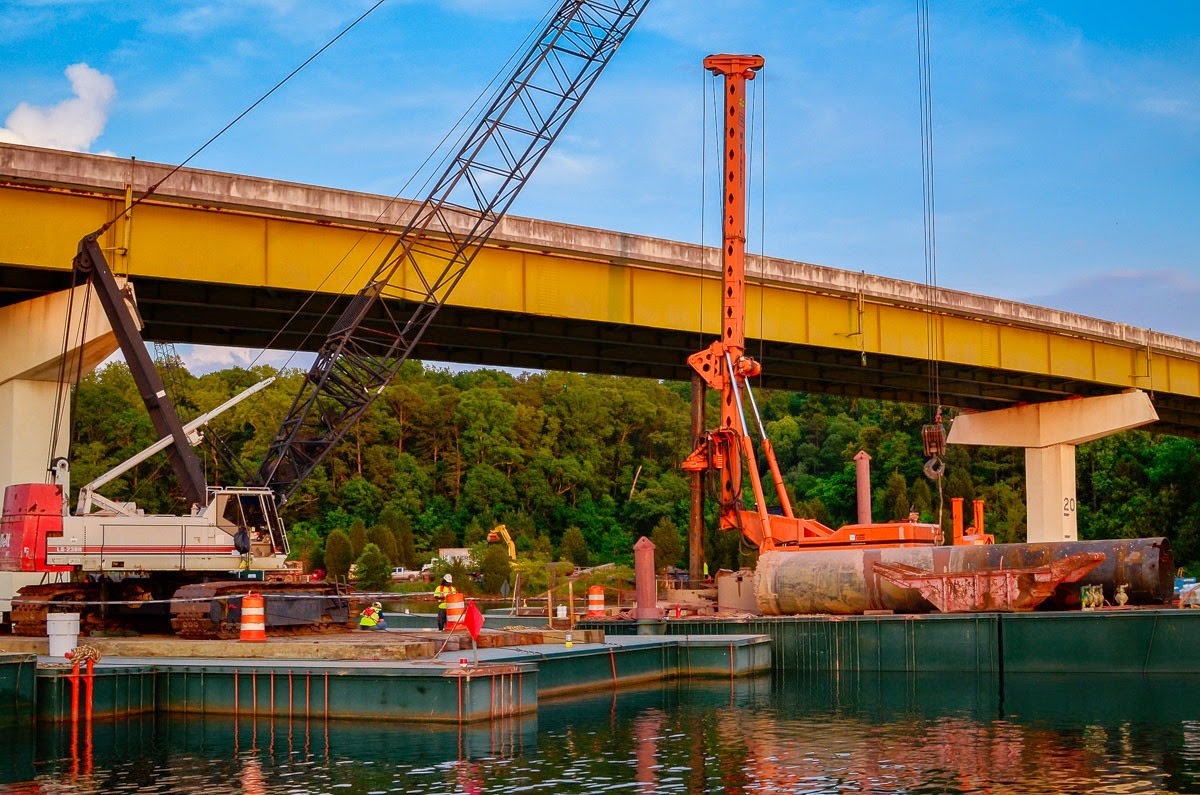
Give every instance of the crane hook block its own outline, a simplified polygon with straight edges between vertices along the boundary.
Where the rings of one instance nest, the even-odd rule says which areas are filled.
[[[931,457],[940,456],[945,453],[946,445],[946,433],[944,427],[939,423],[922,426],[921,433],[924,449],[924,454]]]

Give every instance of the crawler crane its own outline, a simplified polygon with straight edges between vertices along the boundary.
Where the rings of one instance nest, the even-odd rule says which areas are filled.
[[[245,582],[229,581],[231,565],[241,559],[255,569],[283,570],[289,547],[277,509],[342,439],[396,374],[647,5],[648,0],[563,0],[492,98],[427,197],[419,205],[366,285],[351,299],[322,346],[262,464],[256,485],[236,488],[209,488],[191,445],[198,440],[198,427],[183,427],[145,350],[137,324],[108,266],[98,238],[104,229],[82,238],[73,274],[95,286],[183,491],[193,509],[184,516],[145,516],[134,507],[103,499],[92,483],[75,514],[68,510],[67,462],[55,463],[55,483],[14,485],[6,489],[0,528],[0,570],[38,572],[65,580],[24,588],[14,600],[13,632],[28,635],[44,635],[46,612],[61,608],[81,612],[84,631],[166,622],[168,603],[172,628],[187,636],[220,637],[236,632],[226,596],[246,591]],[[310,629],[345,622],[352,613],[345,595],[318,584],[266,582],[268,627]]]

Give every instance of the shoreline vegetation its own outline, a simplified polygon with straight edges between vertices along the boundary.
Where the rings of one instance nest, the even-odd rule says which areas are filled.
[[[290,499],[283,511],[293,552],[308,567],[343,575],[355,561],[389,585],[391,566],[419,568],[444,547],[472,547],[474,564],[450,570],[477,574],[473,588],[494,594],[511,575],[507,550],[484,539],[496,524],[505,523],[513,537],[526,591],[578,566],[632,563],[632,544],[643,534],[656,543],[658,568],[685,564],[689,482],[677,466],[690,451],[689,384],[550,371],[517,375],[485,369],[455,373],[410,361],[353,430]],[[900,519],[915,510],[924,522],[938,520],[938,486],[924,477],[920,429],[932,413],[927,406],[768,390],[758,400],[796,511],[836,527],[856,519],[854,453],[864,449],[871,457],[874,520]],[[1078,446],[1077,456],[1080,539],[1167,536],[1179,566],[1195,567],[1200,555],[1200,442],[1138,429]],[[182,418],[195,417],[271,374],[278,381],[215,420],[212,427],[248,472],[255,472],[304,374],[270,367],[232,368],[194,377],[176,360],[159,363]],[[125,364],[116,361],[85,377],[77,389],[71,462],[73,485],[83,484],[155,441],[155,435]],[[985,500],[987,529],[1001,544],[1025,539],[1024,453],[1020,449],[952,446],[946,453],[942,521],[948,530],[950,497]],[[165,456],[160,454],[105,487],[105,495],[159,514],[183,509]],[[709,529],[704,544],[710,570],[752,564],[753,553],[742,548],[736,535]],[[238,476],[202,444],[209,483],[235,483]],[[717,394],[709,391],[708,415],[718,415]],[[772,484],[766,481],[767,500],[776,505]],[[716,527],[710,504],[707,527]]]

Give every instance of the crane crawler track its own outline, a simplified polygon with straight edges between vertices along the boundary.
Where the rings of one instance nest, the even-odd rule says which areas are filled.
[[[241,598],[251,591],[265,596],[267,629],[273,636],[294,636],[339,631],[349,627],[367,601],[333,584],[231,581],[182,585],[174,594],[152,594],[146,580],[131,580],[123,583],[83,582],[37,584],[23,587],[12,601],[12,634],[27,637],[47,636],[47,614],[60,612],[80,614],[80,636],[107,634],[166,634],[173,631],[178,637],[192,639],[233,639],[240,635]]]
[[[231,639],[239,636],[242,597],[251,592],[262,594],[265,600],[266,629],[269,635],[306,635],[341,630],[351,626],[351,618],[356,616],[363,600],[334,585],[325,583],[302,583],[227,581],[185,585],[174,594],[171,610],[171,626],[179,637],[193,639]]]

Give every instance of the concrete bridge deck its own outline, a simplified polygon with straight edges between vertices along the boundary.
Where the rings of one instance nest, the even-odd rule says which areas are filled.
[[[924,403],[927,399],[927,363],[932,321],[944,404],[961,408],[984,409],[1140,388],[1153,393],[1162,431],[1200,436],[1200,342],[1040,307],[799,262],[751,257],[748,264],[749,348],[764,362],[766,387]],[[318,348],[332,317],[375,264],[371,258],[413,205],[381,196],[184,168],[105,236],[115,270],[129,274],[136,284],[148,338],[161,341],[305,350]],[[696,245],[510,216],[467,275],[417,352],[421,359],[680,379],[690,377],[684,359],[717,335],[719,251]],[[166,174],[166,165],[0,144],[0,306],[70,285],[69,267],[78,239],[121,212],[129,198]]]

